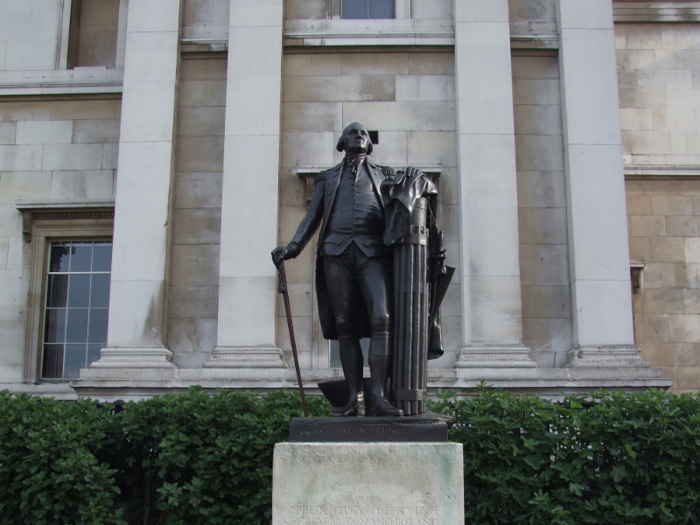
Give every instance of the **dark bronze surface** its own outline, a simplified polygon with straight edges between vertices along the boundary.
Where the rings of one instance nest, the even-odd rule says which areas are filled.
[[[428,412],[417,416],[394,417],[390,416],[378,417],[338,418],[295,418],[290,425],[290,442],[447,442],[448,430],[452,420],[448,417]]]
[[[439,304],[430,297],[431,285],[438,280],[429,278],[431,271],[442,273],[444,268],[444,250],[430,246],[431,227],[439,234],[435,222],[437,189],[421,171],[410,167],[398,172],[388,167],[375,165],[368,158],[373,149],[368,130],[358,122],[345,128],[336,148],[347,153],[342,163],[317,175],[309,211],[302,220],[292,241],[272,251],[273,262],[278,266],[285,260],[297,257],[320,227],[316,273],[316,290],[322,331],[325,339],[337,339],[345,381],[342,406],[334,409],[335,416],[359,416],[365,411],[368,416],[401,416],[405,412],[396,406],[410,407],[410,415],[425,412],[427,356],[438,357],[442,352],[437,311]],[[411,287],[414,282],[422,283],[415,316],[397,325],[392,310],[405,304],[392,295],[392,288],[398,283]],[[408,364],[411,380],[402,381],[399,389],[394,388],[396,401],[392,405],[387,389],[393,361],[398,358],[392,339],[414,341],[408,345],[399,344],[400,358]],[[360,344],[361,337],[370,337],[368,361],[371,378],[369,387],[363,386],[363,359]],[[416,246],[421,254],[396,267],[397,253]],[[338,404],[338,389],[334,388],[334,401]],[[436,346],[428,351],[428,341],[434,341]],[[401,332],[392,334],[392,326]]]

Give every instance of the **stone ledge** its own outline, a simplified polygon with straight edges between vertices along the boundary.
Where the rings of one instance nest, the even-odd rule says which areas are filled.
[[[632,165],[626,165],[624,171],[626,180],[639,180],[659,178],[660,179],[677,179],[700,178],[700,166],[694,165],[685,166],[681,165],[672,166],[670,165],[662,166],[648,165],[650,166]]]
[[[700,22],[700,2],[690,1],[642,2],[631,0],[616,0],[613,6],[615,23],[655,23]]]
[[[630,393],[651,389],[666,389],[673,386],[673,380],[661,377],[660,369],[653,368],[629,368],[613,369],[609,368],[569,368],[553,369],[511,368],[429,369],[429,393],[433,398],[439,389],[449,389],[462,396],[470,396],[482,381],[492,387],[524,395],[539,395],[545,399],[557,400],[572,394],[583,395],[602,388]],[[224,389],[235,389],[265,392],[281,389],[294,390],[298,389],[294,369],[233,369],[193,369],[147,370],[109,369],[109,376],[98,379],[84,377],[71,381],[70,385],[79,397],[92,397],[106,400],[127,399],[138,399],[171,393],[182,392],[193,386],[200,386],[207,390]],[[341,378],[340,369],[302,371],[305,390],[309,395],[319,395],[318,382]]]
[[[121,94],[123,90],[124,69],[109,69],[102,67],[86,67],[69,70],[21,71],[0,71],[0,96],[64,95],[97,94]]]
[[[7,390],[13,394],[28,394],[37,396],[54,398],[58,400],[77,400],[78,396],[75,390],[66,382],[48,382],[39,384],[29,383],[14,383],[0,382],[0,391]]]

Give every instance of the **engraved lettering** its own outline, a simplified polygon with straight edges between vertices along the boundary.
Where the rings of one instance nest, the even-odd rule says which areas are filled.
[[[438,507],[400,506],[360,507],[344,506],[318,507],[314,506],[297,506],[292,507],[298,518],[291,525],[440,525],[441,521],[439,518],[440,512]]]
[[[411,434],[419,434],[423,431],[419,428],[409,427],[397,427],[377,425],[372,427],[330,427],[322,429],[324,433],[333,434]]]

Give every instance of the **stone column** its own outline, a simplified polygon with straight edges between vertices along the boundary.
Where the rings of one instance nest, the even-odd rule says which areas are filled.
[[[166,347],[168,270],[170,201],[174,164],[174,141],[180,55],[181,0],[140,0],[130,3],[126,41],[124,82],[119,150],[109,318],[107,347],[102,350],[101,359],[90,368],[173,368],[171,351]],[[81,377],[99,377],[99,371],[87,371]]]
[[[570,254],[574,347],[569,353],[569,366],[641,366],[642,362],[634,345],[625,196],[612,0],[557,0],[557,12],[560,35],[560,65]]]
[[[124,68],[126,44],[128,13],[129,0],[120,0],[118,21],[117,42],[117,47],[115,65],[116,69]]]
[[[277,245],[278,221],[278,184],[280,152],[280,130],[283,20],[283,0],[252,2],[245,0],[231,0],[230,12],[226,124],[224,154],[218,328],[217,345],[205,367],[252,368],[285,368],[281,350],[275,345],[276,301],[276,271],[269,252]]]
[[[454,0],[456,81],[459,145],[461,277],[462,287],[462,347],[455,366],[459,368],[490,368],[535,367],[522,341],[522,316],[513,101],[508,0]]]

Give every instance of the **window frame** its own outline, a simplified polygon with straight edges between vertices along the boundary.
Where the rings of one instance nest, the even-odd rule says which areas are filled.
[[[62,241],[113,241],[114,219],[114,205],[109,203],[101,203],[95,206],[77,206],[58,208],[52,206],[30,205],[18,203],[17,208],[23,214],[25,242],[30,243],[29,293],[27,307],[24,371],[24,382],[36,384],[45,383],[69,383],[69,379],[42,379],[43,343],[48,268],[51,242]]]
[[[76,67],[72,64],[77,58],[77,50],[80,25],[80,11],[82,7],[82,0],[61,0],[58,33],[58,41],[55,70],[72,70]],[[124,69],[127,27],[127,21],[129,0],[120,0],[118,20],[118,29],[115,62],[115,69]]]
[[[395,17],[392,19],[346,19],[342,18],[342,0],[329,0],[328,11],[330,19],[347,20],[403,20],[412,18],[411,5],[411,0],[394,0],[394,11]]]
[[[345,2],[349,2],[351,0],[341,0],[341,18],[345,20],[347,19],[354,20],[373,20],[377,19],[388,20],[392,20],[397,18],[397,10],[396,8],[397,0],[391,0],[385,1],[385,6],[392,6],[394,17],[384,17],[376,18],[369,16],[371,12],[370,4],[374,1],[375,2],[379,0],[361,0],[362,3],[365,3],[367,10],[367,18],[347,18],[343,17],[343,9],[345,5]]]

